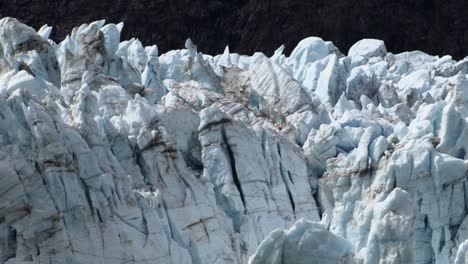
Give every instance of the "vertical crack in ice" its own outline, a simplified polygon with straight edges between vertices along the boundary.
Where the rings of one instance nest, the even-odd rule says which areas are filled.
[[[288,175],[286,176],[284,172],[284,169],[282,163],[282,156],[281,149],[279,141],[276,145],[279,157],[280,158],[279,163],[279,168],[281,176],[282,179],[286,189],[291,206],[294,216],[295,218],[296,216],[296,207],[291,190],[290,183],[293,184],[291,176],[289,170],[286,169]]]
[[[228,154],[232,174],[233,178],[233,181],[240,195],[241,200],[243,204],[245,212],[247,210],[245,197],[242,188],[241,183],[238,176],[236,168],[236,162],[235,155],[229,143],[224,126],[221,131],[222,137],[223,142],[225,143],[225,147]]]

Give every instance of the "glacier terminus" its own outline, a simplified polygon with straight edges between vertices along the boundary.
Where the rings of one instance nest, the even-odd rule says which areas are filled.
[[[15,264],[52,263],[84,264],[145,263],[172,264],[393,264],[468,263],[468,57],[457,62],[450,56],[432,56],[418,50],[395,54],[387,51],[384,41],[363,38],[344,54],[330,42],[314,36],[301,40],[290,55],[283,54],[283,45],[270,57],[258,52],[250,56],[231,53],[228,46],[223,53],[213,56],[199,52],[195,43],[188,39],[184,48],[161,54],[156,45],[144,47],[138,39],[120,41],[123,23],[115,24],[97,21],[77,27],[59,44],[48,38],[53,29],[46,25],[36,30],[12,18],[0,19],[0,263]]]

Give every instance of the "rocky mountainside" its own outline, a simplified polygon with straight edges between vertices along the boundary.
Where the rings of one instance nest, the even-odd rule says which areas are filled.
[[[271,57],[259,52],[250,57],[233,53],[227,47],[223,54],[213,56],[201,53],[190,39],[185,42],[185,48],[161,54],[156,45],[145,47],[136,39],[120,42],[122,25],[98,21],[75,28],[60,44],[48,39],[53,29],[45,25],[36,31],[12,18],[3,18],[0,24],[0,262],[11,264],[52,263],[291,264],[320,263],[468,263],[468,91],[467,60],[456,61],[449,56],[437,57],[418,51],[395,54],[388,52],[383,40],[364,39],[353,45],[346,55],[333,44],[315,36],[301,40],[288,57],[281,46]]]
[[[124,21],[126,25],[123,32],[123,38],[139,37],[146,46],[157,43],[161,51],[182,47],[186,38],[191,37],[205,53],[214,54],[221,53],[226,45],[230,45],[231,50],[243,54],[252,54],[258,50],[270,56],[280,45],[285,44],[287,54],[292,51],[296,44],[302,39],[309,36],[317,36],[331,41],[343,51],[347,51],[354,43],[363,38],[377,38],[385,41],[389,51],[398,52],[417,49],[432,54],[450,54],[459,60],[468,54],[468,1],[458,0],[363,0],[359,1],[339,0],[332,1],[320,0],[284,0],[276,1],[254,0],[199,0],[195,1],[179,0],[122,0],[106,1],[84,0],[1,0],[0,5],[0,17],[13,16],[36,29],[47,23],[55,28],[51,39],[61,40],[74,28],[83,23],[103,19],[116,23]]]

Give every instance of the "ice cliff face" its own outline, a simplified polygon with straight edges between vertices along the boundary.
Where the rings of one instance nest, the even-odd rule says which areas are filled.
[[[59,45],[47,39],[52,29],[46,26],[37,31],[11,18],[3,18],[0,26],[0,263],[23,263],[215,263],[286,264],[317,263],[468,263],[468,99],[467,60],[455,61],[449,56],[438,58],[416,51],[394,55],[387,52],[383,41],[365,39],[355,44],[346,57],[331,43],[313,37],[302,40],[290,56],[285,56],[280,48],[270,59],[261,53],[246,56],[230,53],[228,47],[222,55],[212,56],[198,53],[196,45],[188,39],[185,49],[159,54],[156,46],[145,47],[136,39],[120,42],[121,26],[98,21],[75,28]]]

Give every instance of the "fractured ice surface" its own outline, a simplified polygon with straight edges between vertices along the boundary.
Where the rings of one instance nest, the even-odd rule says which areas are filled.
[[[200,53],[193,41],[187,40],[185,48],[160,54],[156,45],[145,48],[137,38],[119,42],[123,24],[108,24],[98,21],[75,28],[67,38],[58,44],[48,39],[52,28],[46,25],[37,31],[11,18],[3,18],[0,25],[0,263],[132,263],[213,264],[380,263],[468,263],[468,257],[468,99],[467,60],[455,61],[450,56],[436,57],[417,51],[394,54],[388,52],[383,41],[368,39],[358,41],[345,56],[331,43],[315,37],[303,39],[288,57],[281,46],[271,58],[259,52],[250,56],[231,53],[227,46],[223,54],[213,56]]]
[[[354,252],[353,245],[344,239],[337,236],[327,230],[320,223],[312,222],[300,219],[287,231],[280,229],[273,231],[260,245],[256,254],[249,259],[249,264],[279,264],[283,263],[298,264],[314,263],[335,264],[353,263]]]

